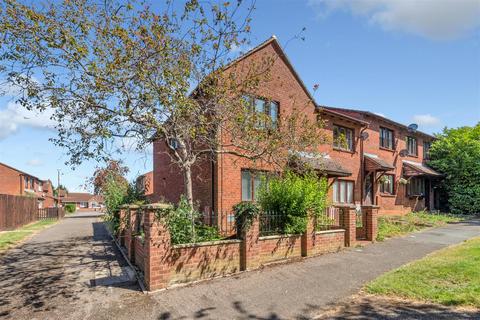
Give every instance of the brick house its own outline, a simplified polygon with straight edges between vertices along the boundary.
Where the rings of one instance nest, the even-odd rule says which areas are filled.
[[[306,105],[305,112],[311,121],[324,121],[324,134],[331,139],[331,143],[321,145],[317,151],[309,154],[295,154],[295,161],[308,163],[329,179],[329,197],[332,203],[373,204],[380,205],[380,214],[403,214],[412,210],[427,208],[433,209],[432,181],[441,176],[423,164],[426,157],[422,154],[426,147],[433,140],[432,136],[419,132],[409,132],[406,126],[368,112],[349,109],[318,106],[281,48],[276,38],[272,37],[233,62],[237,64],[247,64],[266,55],[275,57],[271,72],[274,76],[253,94],[256,103],[262,103],[262,97],[268,97],[269,103],[274,103],[276,112],[271,117],[289,113],[294,103]],[[232,206],[243,200],[254,200],[262,172],[271,170],[270,166],[257,163],[228,154],[219,154],[200,162],[193,168],[192,177],[194,201],[199,202],[201,210],[212,210],[216,212],[230,211]],[[154,144],[154,164],[153,177],[154,193],[151,200],[177,203],[184,189],[183,179],[178,167],[172,164],[168,154],[169,149],[163,140],[156,140]],[[408,181],[407,185],[400,185],[400,177]]]
[[[43,208],[54,207],[56,203],[56,200],[53,194],[53,187],[50,180],[42,180],[35,176],[12,167],[3,163],[0,163],[0,194],[27,196],[37,197],[38,208]]]
[[[77,210],[100,209],[104,207],[104,201],[103,196],[99,195],[95,195],[88,193],[79,193],[69,192],[61,196],[60,200],[63,205],[70,204],[74,204]]]

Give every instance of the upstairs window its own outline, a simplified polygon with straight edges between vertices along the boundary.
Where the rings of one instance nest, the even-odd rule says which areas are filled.
[[[259,190],[263,181],[268,177],[266,172],[246,170],[241,170],[241,180],[242,186],[241,195],[242,201],[252,201],[257,200]]]
[[[406,141],[407,148],[408,154],[409,155],[413,156],[417,156],[418,154],[418,152],[417,139],[413,137],[407,136]]]
[[[243,98],[247,103],[253,113],[259,117],[255,126],[255,127],[260,129],[269,128],[277,128],[278,124],[279,106],[278,102],[268,100],[256,97],[248,96],[244,96]]]
[[[387,174],[382,177],[382,182],[381,180],[379,184],[380,186],[380,191],[381,193],[393,195],[394,193],[394,175],[391,175]]]
[[[393,150],[394,148],[394,135],[393,130],[386,128],[380,127],[380,147]]]
[[[333,202],[336,203],[346,203],[350,204],[354,203],[354,183],[353,181],[343,180],[335,180],[334,184],[333,185]]]
[[[336,125],[334,125],[333,128],[333,144],[334,148],[335,148],[348,151],[354,151],[354,132],[352,129]]]
[[[423,144],[423,158],[426,159],[430,159],[430,152],[431,142],[424,141]]]

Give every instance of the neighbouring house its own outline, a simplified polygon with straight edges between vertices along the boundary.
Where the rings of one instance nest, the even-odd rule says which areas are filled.
[[[273,103],[276,111],[270,114],[274,123],[281,115],[290,113],[294,103],[307,105],[307,115],[314,121],[324,121],[324,134],[331,139],[332,143],[321,145],[315,153],[292,154],[292,167],[304,162],[317,169],[319,174],[327,177],[329,181],[329,197],[332,204],[343,204],[347,203],[357,205],[370,204],[379,205],[379,214],[404,214],[412,210],[429,209],[436,209],[438,204],[438,195],[435,190],[436,183],[442,176],[425,165],[428,155],[428,149],[434,137],[416,130],[414,126],[409,127],[370,112],[348,109],[321,106],[316,103],[283,51],[274,36],[234,61],[233,64],[247,64],[266,55],[274,56],[274,63],[271,72],[274,76],[254,93],[246,93],[252,96],[256,105],[268,103],[261,97],[268,97],[269,103]],[[197,164],[192,170],[193,195],[194,201],[200,204],[201,210],[219,212],[231,211],[233,205],[241,201],[254,201],[263,174],[272,168],[267,165],[263,166],[233,155],[219,153]],[[179,168],[171,162],[168,147],[164,140],[156,140],[154,145],[153,195],[151,200],[177,203],[184,190],[184,182]]]
[[[153,171],[150,171],[137,177],[136,182],[135,181],[136,185],[138,191],[142,193],[147,199],[151,198],[154,192],[153,187]]]
[[[60,193],[60,200],[63,205],[70,204],[74,204],[78,210],[88,210],[93,209],[98,210],[104,207],[104,201],[103,196],[99,195],[95,195],[88,193],[81,193],[70,192],[66,193]]]
[[[0,163],[0,194],[25,196],[29,196],[37,198],[38,208],[44,208],[53,207],[56,205],[57,201],[53,194],[53,188],[51,180],[43,180],[35,176],[12,167],[3,163]]]

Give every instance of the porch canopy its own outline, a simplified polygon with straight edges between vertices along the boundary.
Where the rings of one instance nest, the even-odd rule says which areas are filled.
[[[365,167],[366,171],[384,171],[382,172],[391,171],[395,169],[395,167],[391,164],[389,163],[385,160],[380,158],[376,155],[365,153],[364,156],[365,163]]]
[[[403,160],[403,174],[408,177],[419,176],[440,177],[444,176],[440,173],[436,171],[421,163],[413,162],[414,161]]]
[[[352,172],[342,166],[337,162],[330,158],[329,154],[315,153],[295,152],[297,153],[291,154],[289,164],[293,168],[310,168],[317,171],[322,174],[328,177],[344,177],[351,176]]]

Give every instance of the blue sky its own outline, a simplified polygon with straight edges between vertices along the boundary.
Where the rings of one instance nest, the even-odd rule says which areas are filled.
[[[439,132],[444,126],[453,127],[476,124],[480,119],[480,0],[426,0],[422,1],[398,0],[271,0],[258,0],[252,27],[252,46],[275,34],[285,49],[296,70],[309,88],[319,84],[315,97],[318,103],[333,106],[358,108],[376,112],[401,123],[418,123],[420,130],[431,133]],[[33,115],[21,109],[7,97],[0,97],[0,161],[45,179],[50,178],[56,183],[57,169],[62,170],[61,181],[72,191],[83,191],[86,179],[94,172],[97,162],[87,162],[74,170],[64,165],[66,158],[63,150],[48,141],[56,132],[44,125],[48,124],[48,115]],[[140,153],[130,151],[120,156],[130,168],[129,179],[152,169],[152,158],[150,149]],[[303,29],[305,40],[291,39]]]

